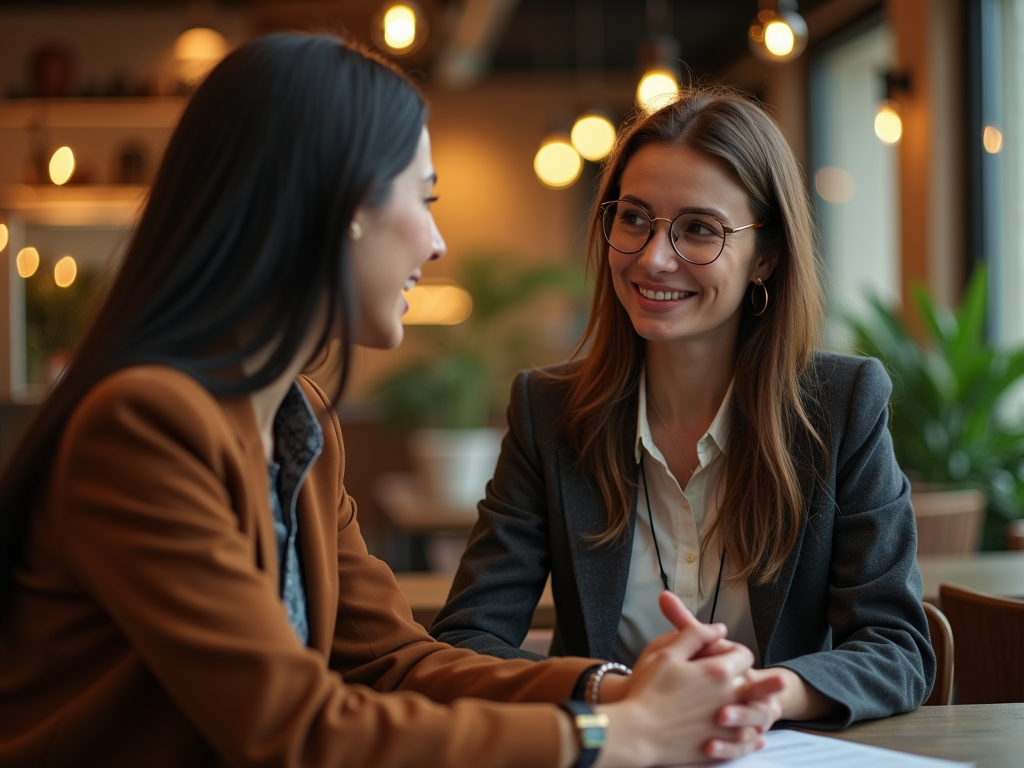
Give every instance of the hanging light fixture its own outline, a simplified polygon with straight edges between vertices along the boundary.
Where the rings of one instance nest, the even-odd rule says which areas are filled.
[[[765,61],[776,63],[788,62],[798,57],[806,48],[808,33],[806,22],[797,12],[797,0],[760,0],[758,13],[752,21],[748,30],[748,43],[752,52],[759,58]]]
[[[616,138],[616,129],[610,120],[602,114],[595,112],[589,112],[579,116],[573,126],[570,134],[571,144],[583,158],[592,162],[598,162],[606,157],[610,153]]]
[[[886,72],[884,76],[884,97],[877,109],[874,121],[874,128],[876,136],[885,144],[894,145],[898,144],[902,138],[903,128],[899,104],[894,97],[899,92],[909,93],[910,87],[909,75]]]
[[[56,150],[52,156],[48,164],[49,176],[52,182],[56,185],[60,186],[68,182],[71,178],[74,172],[75,166],[75,160],[73,152],[69,147],[63,146]]]
[[[578,178],[582,169],[583,161],[579,154],[573,146],[569,137],[562,134],[553,134],[544,140],[534,159],[534,169],[537,176],[543,184],[554,189],[561,189],[572,185]]]
[[[680,90],[679,81],[679,67],[680,45],[678,40],[672,36],[662,35],[642,46],[640,56],[642,61],[646,61],[645,71],[638,84],[636,95],[637,104],[648,115],[677,99]]]
[[[410,0],[400,0],[402,1],[385,3],[374,16],[371,26],[371,34],[376,45],[382,50],[394,56],[406,56],[418,50],[426,40],[428,29],[427,20],[419,6]]]
[[[228,52],[229,48],[225,39],[219,32],[207,27],[193,27],[185,31],[178,37],[174,47],[174,55],[177,66],[177,74],[179,81],[187,85],[191,85],[202,79]]]

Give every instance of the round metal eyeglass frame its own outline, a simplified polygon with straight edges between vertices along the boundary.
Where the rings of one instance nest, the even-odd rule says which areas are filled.
[[[656,230],[655,222],[660,221],[669,222],[669,231],[670,235],[676,221],[685,216],[693,215],[694,211],[685,211],[672,219],[661,217],[654,217],[642,206],[631,200],[613,200],[603,203],[600,207],[600,227],[604,238],[610,247],[621,253],[628,254],[639,253],[648,245]],[[608,207],[624,203],[635,207],[643,211],[649,220],[650,227],[646,240],[637,248],[629,251],[620,249],[611,243],[609,233],[603,220]],[[678,256],[689,263],[700,266],[711,264],[719,257],[724,250],[726,239],[729,235],[746,230],[759,228],[767,226],[767,222],[758,222],[734,228],[729,227],[720,219],[712,214],[700,212],[700,215],[713,219],[721,226],[723,233],[719,250],[715,257],[707,261],[697,262],[690,259],[680,252],[675,240],[670,236],[669,241],[673,249]]]

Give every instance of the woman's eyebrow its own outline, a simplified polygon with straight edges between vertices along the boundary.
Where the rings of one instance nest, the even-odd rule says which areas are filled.
[[[687,213],[694,213],[707,214],[715,217],[722,221],[727,223],[729,219],[725,212],[718,209],[706,207],[682,207],[676,210],[676,215]],[[652,208],[650,204],[634,195],[626,194],[619,199],[635,203],[650,212]]]

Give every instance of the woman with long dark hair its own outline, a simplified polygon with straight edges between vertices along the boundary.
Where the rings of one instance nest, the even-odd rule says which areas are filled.
[[[670,589],[703,621],[725,621],[731,634],[784,680],[781,717],[834,727],[914,709],[926,698],[935,675],[916,562],[916,531],[907,482],[895,461],[886,424],[890,382],[878,361],[816,351],[823,315],[810,209],[800,169],[775,122],[753,101],[725,89],[696,89],[626,128],[607,164],[592,220],[589,269],[596,282],[590,319],[578,359],[565,367],[522,374],[513,385],[508,436],[450,595],[431,632],[451,644],[509,658],[530,656],[518,648],[546,579],[551,575],[558,621],[552,652],[594,656],[629,666],[666,622],[651,606],[657,593]]]
[[[342,382],[352,343],[391,348],[402,339],[403,290],[416,284],[422,264],[445,251],[429,210],[435,181],[422,97],[405,77],[381,61],[328,37],[276,35],[252,42],[227,57],[197,89],[175,132],[116,280],[65,375],[44,402],[0,480],[0,764],[7,766],[331,766],[648,765],[749,752],[776,713],[779,679],[749,682],[750,652],[724,639],[724,628],[699,626],[679,603],[664,597],[665,612],[677,629],[653,642],[631,678],[608,686],[593,711],[578,698],[600,670],[592,659],[502,662],[435,642],[414,621],[388,568],[367,554],[343,480],[344,458],[339,426],[324,391],[300,372],[338,342]]]

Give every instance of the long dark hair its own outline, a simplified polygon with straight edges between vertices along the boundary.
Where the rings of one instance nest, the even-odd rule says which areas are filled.
[[[392,180],[412,161],[426,117],[426,104],[410,81],[388,63],[330,36],[279,34],[257,39],[227,56],[197,89],[172,136],[146,206],[111,290],[64,376],[42,404],[0,480],[0,620],[4,614],[31,515],[67,421],[78,402],[103,377],[130,364],[167,364],[190,374],[217,396],[243,396],[261,389],[279,377],[294,360],[326,300],[330,314],[320,345],[325,346],[329,331],[341,334],[340,388],[344,382],[351,350],[355,301],[348,249],[348,227],[358,206],[382,204],[389,196]],[[274,351],[256,371],[244,375],[241,362],[271,345]]]

